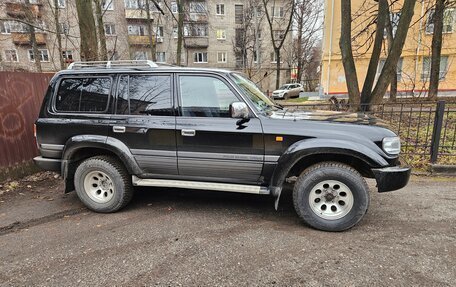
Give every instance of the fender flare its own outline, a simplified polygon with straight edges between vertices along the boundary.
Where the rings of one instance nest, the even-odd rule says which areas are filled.
[[[95,148],[104,149],[113,153],[119,158],[126,168],[130,174],[141,174],[141,170],[128,147],[121,141],[115,138],[110,137],[106,136],[94,135],[78,135],[71,138],[66,142],[64,150],[63,149],[61,171],[64,178],[67,178],[68,172],[68,166],[71,161],[74,154],[79,150],[83,148]]]
[[[346,155],[357,158],[373,168],[388,166],[388,162],[382,157],[380,148],[373,143],[371,147],[351,141],[328,139],[318,139],[314,138],[299,141],[290,146],[282,155],[279,159],[271,179],[270,186],[271,194],[277,197],[280,196],[283,184],[287,175],[296,163],[307,156],[319,154],[333,154]]]

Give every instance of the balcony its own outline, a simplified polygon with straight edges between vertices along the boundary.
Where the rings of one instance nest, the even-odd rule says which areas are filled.
[[[135,35],[130,35],[128,36],[129,44],[132,45],[149,46],[150,44],[148,35],[143,36]],[[155,37],[153,37],[152,40],[155,45]]]
[[[15,18],[26,18],[28,17],[39,18],[42,16],[40,8],[40,5],[36,4],[29,4],[29,5],[22,3],[12,2],[14,3],[6,3],[6,11],[7,15],[12,17]],[[31,12],[30,16],[27,15],[27,11]]]
[[[13,32],[11,35],[13,43],[17,45],[31,45],[30,38],[30,34],[28,33],[22,33]],[[35,33],[35,36],[37,45],[42,45],[46,44],[46,35],[43,33]]]
[[[184,47],[187,48],[207,48],[209,45],[209,41],[208,37],[185,37],[184,43]]]
[[[208,22],[208,18],[207,14],[197,13],[188,13],[190,14],[185,14],[184,18],[184,22],[191,22],[206,23]]]
[[[141,9],[126,9],[125,12],[125,18],[128,19],[138,19],[147,20],[147,14],[145,10]],[[153,21],[153,13],[151,11],[150,15],[150,17]]]

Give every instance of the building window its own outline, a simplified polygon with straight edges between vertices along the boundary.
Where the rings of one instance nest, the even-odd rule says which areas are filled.
[[[49,62],[49,57],[48,50],[46,49],[39,49],[40,59],[41,62]],[[35,57],[32,49],[29,49],[28,52],[29,59],[32,63],[33,62],[35,61]]]
[[[225,52],[217,52],[217,62],[220,63],[227,63],[227,53]]]
[[[65,8],[66,6],[66,0],[58,0],[57,3],[58,4],[58,8]]]
[[[390,21],[392,28],[392,34],[393,38],[395,37],[401,14],[401,12],[390,12],[389,17],[390,15]],[[384,36],[386,39],[387,35],[387,30],[385,26],[384,31]]]
[[[135,51],[133,55],[133,60],[146,60],[148,59],[147,54],[147,52],[145,51]]]
[[[102,4],[101,2],[102,8],[104,10],[110,10],[110,11],[114,10],[114,0],[102,0]]]
[[[431,57],[424,57],[423,60],[423,71],[421,75],[421,80],[424,81],[429,80],[430,76],[431,64]],[[444,56],[442,55],[440,60],[439,75],[439,80],[444,80],[446,76],[448,67],[448,56]]]
[[[13,22],[11,21],[3,21],[1,22],[0,23],[0,32],[3,34],[10,34],[12,31],[12,26]]]
[[[244,43],[245,37],[245,31],[244,29],[236,28],[235,31],[235,47],[244,47],[245,45],[245,41]]]
[[[253,53],[253,59],[254,63],[258,63],[258,58],[259,54],[258,56],[258,51],[254,50]]]
[[[18,60],[17,51],[15,50],[5,50],[5,61],[14,62],[18,62]]]
[[[69,33],[69,27],[68,23],[59,23],[59,33],[61,34],[68,35]]]
[[[453,8],[448,8],[444,10],[443,21],[443,27],[442,32],[445,33],[452,33],[453,31],[454,22],[455,18],[455,12],[456,10]],[[434,27],[434,16],[435,10],[433,9],[429,11],[426,24],[426,33],[431,34],[433,33]]]
[[[108,24],[104,24],[105,32],[106,35],[116,35],[115,24],[111,24],[107,23]]]
[[[201,13],[206,13],[206,6],[205,2],[201,1],[194,1],[189,3],[189,12],[192,13],[198,13],[203,14]]]
[[[277,59],[276,55],[277,56],[275,52],[271,52],[270,56],[271,60],[271,63],[277,63]],[[283,62],[281,59],[280,63],[284,63]]]
[[[207,63],[208,61],[207,56],[207,52],[197,52],[195,53],[194,54],[194,63]]]
[[[218,29],[216,32],[216,36],[218,40],[225,40],[226,38],[226,30],[222,29]]]
[[[62,56],[65,62],[68,63],[72,63],[73,61],[73,54],[71,50],[65,50],[67,51],[62,51]]]
[[[164,52],[156,52],[156,62],[161,63],[165,63],[166,61],[166,53]]]
[[[272,14],[274,18],[283,18],[284,16],[284,7],[274,6],[272,7],[272,11],[271,15]]]
[[[177,27],[173,27],[173,31],[172,32],[173,38],[178,38],[178,28]]]
[[[174,13],[178,13],[178,6],[176,2],[171,2],[170,8],[171,6],[171,12]]]
[[[397,79],[399,82],[402,78],[402,72],[403,58],[401,57],[398,61],[396,68],[396,73]],[[376,78],[378,79],[382,71],[386,61],[386,59],[380,59],[377,69]]]
[[[128,9],[139,9],[142,5],[142,1],[136,0],[125,0],[124,2],[125,4],[125,8]]]
[[[189,37],[206,37],[208,34],[208,25],[206,24],[192,24],[188,23],[184,25],[183,30],[184,36]]]
[[[243,5],[235,5],[235,24],[243,24],[244,16],[244,14]]]
[[[142,36],[146,35],[146,27],[142,25],[129,25],[128,28],[128,35],[131,35]]]
[[[223,4],[216,4],[216,15],[225,15],[225,5]]]
[[[158,26],[160,27],[156,27],[156,29],[155,33],[157,37],[163,37],[164,35],[164,30],[163,26]]]

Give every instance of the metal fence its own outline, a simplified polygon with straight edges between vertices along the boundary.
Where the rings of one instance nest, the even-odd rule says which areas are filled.
[[[443,100],[436,103],[387,103],[371,106],[370,110],[364,113],[383,119],[401,138],[402,142],[402,151],[405,161],[410,161],[414,166],[423,167],[429,163],[434,163],[456,165],[456,103],[447,103]],[[351,106],[343,102],[341,103],[315,104],[308,104],[286,107],[294,109],[317,110],[332,110],[349,112],[353,110],[364,110],[364,106]]]
[[[53,74],[46,74],[19,72],[0,72],[0,169],[16,165],[25,161],[29,161],[37,154],[37,150],[33,134],[33,124],[37,118],[44,94],[51,78]]]

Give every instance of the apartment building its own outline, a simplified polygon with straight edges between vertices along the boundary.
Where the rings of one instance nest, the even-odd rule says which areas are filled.
[[[258,0],[225,1],[211,0],[192,0],[184,2],[183,47],[181,57],[182,65],[194,67],[210,67],[240,70],[250,75],[265,91],[274,89],[276,64],[271,41],[270,31],[262,2]],[[75,0],[57,0],[58,20],[56,24],[54,1],[32,0],[5,0],[0,5],[0,69],[13,70],[35,70],[34,56],[30,41],[30,32],[24,20],[32,14],[36,28],[36,38],[39,49],[42,71],[55,71],[60,69],[59,54],[63,56],[66,64],[80,60],[80,34]],[[157,62],[173,64],[177,63],[177,20],[179,16],[177,3],[173,1],[155,1],[159,7],[149,0],[149,14],[145,0],[103,0],[101,1],[108,57],[113,60],[140,59],[153,60],[149,32],[152,28],[152,41],[155,45],[155,58]],[[290,13],[284,0],[274,1],[267,8],[274,22],[274,38],[278,40],[285,35],[283,29]],[[281,58],[281,83],[288,82],[290,77],[291,53],[291,33],[287,36]],[[62,49],[58,49],[56,32],[60,33],[62,41]]]
[[[431,46],[433,31],[433,5],[436,1],[428,0],[416,1],[414,14],[404,47],[397,68],[398,96],[426,96],[429,82]],[[323,56],[321,74],[321,85],[325,94],[338,95],[346,95],[347,91],[344,72],[339,45],[341,16],[341,1],[325,0],[324,38],[323,43]],[[370,21],[377,8],[376,1],[352,0],[352,36],[355,38],[352,43],[360,90],[365,78],[371,53],[368,37],[375,27],[374,25],[367,33],[360,33]],[[440,68],[439,96],[456,95],[456,66],[451,64],[456,57],[456,40],[456,8],[446,8],[444,15],[444,28],[442,54]],[[403,0],[401,0],[393,4],[390,16],[394,34],[398,23]],[[387,56],[386,35],[382,50],[380,60],[376,75],[378,78]]]

